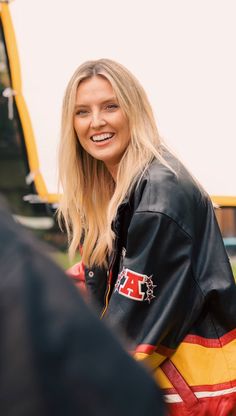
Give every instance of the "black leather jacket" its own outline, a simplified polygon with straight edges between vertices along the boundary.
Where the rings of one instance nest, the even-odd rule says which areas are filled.
[[[156,160],[152,162],[135,189],[119,208],[114,225],[116,236],[115,249],[109,272],[98,269],[86,270],[86,283],[89,291],[96,300],[102,314],[112,328],[129,342],[132,350],[136,351],[137,358],[149,361],[152,368],[158,368],[168,356],[189,385],[199,386],[208,385],[217,386],[236,379],[236,288],[228,257],[225,250],[210,198],[178,160],[166,150],[164,156],[171,169]],[[205,369],[204,354],[194,355],[198,362],[182,371],[182,366],[191,348],[198,354],[199,350],[195,349],[203,345],[209,353],[209,370],[213,375],[210,381]],[[234,351],[234,358],[228,360],[228,350],[217,359],[213,349],[226,346]],[[164,388],[173,390],[174,384],[169,378],[159,381]],[[221,377],[216,374],[216,358],[221,368]],[[195,378],[196,373],[201,374],[200,380]],[[164,375],[158,375],[159,380]]]

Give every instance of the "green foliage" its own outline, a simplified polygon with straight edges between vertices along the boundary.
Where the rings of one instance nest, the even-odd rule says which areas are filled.
[[[56,262],[57,263],[65,270],[66,270],[74,264],[80,261],[80,256],[79,252],[72,262],[70,262],[69,257],[67,252],[62,252],[58,251],[58,252],[53,253],[52,257]]]

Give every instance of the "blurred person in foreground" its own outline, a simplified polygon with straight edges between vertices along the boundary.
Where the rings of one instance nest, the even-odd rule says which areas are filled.
[[[27,232],[20,226],[16,224],[0,200],[0,268],[1,272],[0,287],[0,412],[1,416],[97,416],[164,415],[161,395],[154,382],[144,369],[128,356],[107,329],[86,306],[78,292],[61,270],[44,253],[44,248]]]
[[[81,245],[82,262],[71,271],[75,279],[85,284],[90,301],[96,304],[101,317],[106,320],[115,332],[129,341],[129,350],[133,352],[135,358],[146,363],[161,386],[171,415],[215,415],[222,416],[236,414],[236,288],[228,258],[223,243],[210,198],[183,165],[164,144],[159,136],[151,107],[142,86],[128,70],[118,63],[108,59],[84,62],[75,72],[67,87],[63,104],[59,168],[63,193],[58,216],[65,222],[69,236],[71,256]]]

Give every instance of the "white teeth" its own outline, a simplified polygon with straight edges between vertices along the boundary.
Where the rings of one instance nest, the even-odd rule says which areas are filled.
[[[115,134],[111,133],[103,133],[105,134],[96,135],[92,136],[91,139],[96,142],[102,141],[108,139],[109,139]]]

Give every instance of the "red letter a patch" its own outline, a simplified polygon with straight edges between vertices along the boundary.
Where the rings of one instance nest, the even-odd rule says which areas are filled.
[[[143,274],[140,274],[129,269],[123,269],[119,275],[115,287],[115,291],[124,296],[137,301],[148,301],[149,304],[154,297],[153,291],[156,286],[154,285],[152,280],[152,276],[148,276]],[[145,294],[146,298],[144,299]],[[144,290],[143,292],[142,287]]]
[[[118,288],[119,293],[125,296],[135,300],[142,301],[144,298],[145,292],[142,292],[141,287],[141,283],[142,285],[145,281],[145,275],[139,274],[132,271],[128,269],[124,269],[122,275],[124,279],[123,283],[119,285],[119,290]]]
[[[142,292],[141,288],[141,284],[145,282],[145,275],[139,274],[132,271],[128,269],[126,269],[125,268],[123,277],[125,277],[125,280],[123,284],[120,284],[119,291],[119,293],[127,297],[131,298],[135,300],[142,301],[144,298],[145,292]]]

